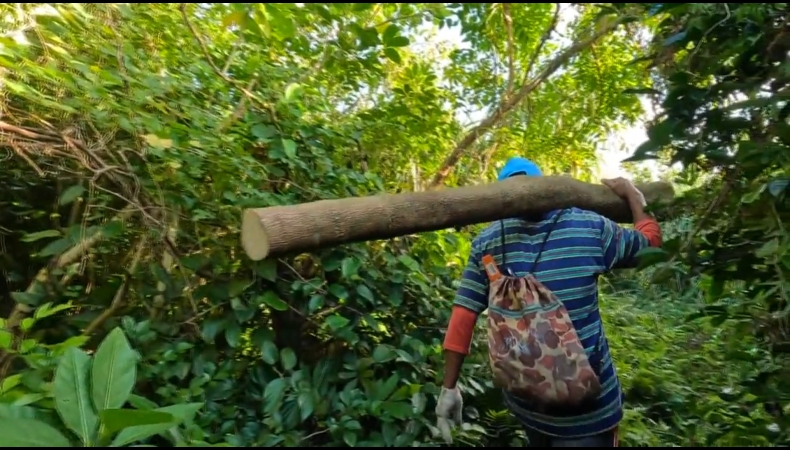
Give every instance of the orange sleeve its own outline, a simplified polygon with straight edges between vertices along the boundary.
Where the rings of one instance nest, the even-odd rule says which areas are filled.
[[[444,349],[465,355],[469,353],[471,343],[474,329],[478,314],[469,309],[456,305],[452,309],[451,316],[444,342]]]
[[[650,247],[660,247],[662,243],[662,235],[660,227],[657,221],[653,217],[642,220],[635,225],[635,229],[643,234],[648,240]]]

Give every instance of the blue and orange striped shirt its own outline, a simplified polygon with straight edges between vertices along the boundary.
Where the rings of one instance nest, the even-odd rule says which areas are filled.
[[[505,392],[506,402],[516,417],[527,426],[544,434],[566,438],[588,436],[604,432],[616,427],[622,418],[622,393],[603,328],[599,310],[597,282],[599,275],[613,269],[633,266],[637,252],[650,245],[647,237],[639,231],[641,223],[634,230],[622,228],[612,221],[594,212],[574,208],[563,211],[554,226],[553,222],[560,210],[548,213],[541,222],[530,222],[520,219],[509,219],[491,224],[474,239],[470,257],[454,302],[455,308],[462,307],[478,315],[488,307],[488,279],[480,262],[484,255],[492,255],[503,274],[510,270],[515,276],[524,277],[531,268],[539,281],[556,294],[568,310],[592,365],[596,370],[603,388],[595,411],[582,415],[567,417],[551,417],[529,411],[519,399]],[[547,232],[552,229],[539,260],[533,270],[533,264]],[[502,224],[504,224],[506,263],[502,263]],[[458,352],[448,343],[452,329],[448,330],[448,339],[444,347]],[[657,233],[660,246],[660,232],[655,221],[650,219]]]

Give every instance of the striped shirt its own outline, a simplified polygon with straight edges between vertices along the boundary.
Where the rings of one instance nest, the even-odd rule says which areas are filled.
[[[632,266],[638,251],[649,246],[648,240],[641,232],[624,228],[598,214],[575,208],[564,210],[552,229],[552,223],[560,211],[551,212],[540,222],[530,222],[520,219],[509,219],[491,224],[473,240],[471,254],[454,302],[458,306],[480,313],[488,307],[488,279],[482,267],[481,260],[484,255],[491,255],[504,275],[510,270],[515,276],[522,277],[531,269],[547,232],[552,230],[533,273],[546,287],[555,293],[565,306],[580,337],[591,364],[596,370],[603,388],[595,412],[569,417],[553,417],[529,411],[519,399],[505,392],[506,402],[516,417],[527,426],[544,434],[566,438],[588,436],[604,432],[616,427],[622,418],[622,392],[602,326],[598,300],[597,280],[599,275],[612,269]],[[502,222],[505,230],[506,265],[502,263]]]

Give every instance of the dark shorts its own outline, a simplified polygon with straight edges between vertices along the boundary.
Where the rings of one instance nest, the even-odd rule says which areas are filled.
[[[528,440],[527,447],[618,447],[618,437],[617,428],[608,431],[600,434],[577,438],[563,438],[546,435],[529,428],[525,428],[526,435]]]

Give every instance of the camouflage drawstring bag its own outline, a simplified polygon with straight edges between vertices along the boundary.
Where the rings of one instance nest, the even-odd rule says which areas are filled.
[[[488,336],[490,362],[494,376],[494,384],[525,400],[537,411],[566,410],[570,407],[585,405],[596,400],[601,391],[600,382],[590,363],[567,310],[560,300],[536,278],[533,274],[550,234],[562,213],[558,213],[541,246],[531,269],[525,277],[506,276],[502,274],[491,256],[486,254],[482,259],[485,270],[490,282],[489,291]],[[502,224],[502,265],[505,265],[505,230]]]

